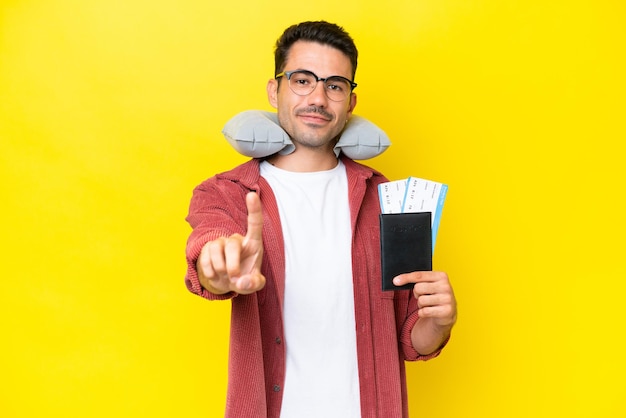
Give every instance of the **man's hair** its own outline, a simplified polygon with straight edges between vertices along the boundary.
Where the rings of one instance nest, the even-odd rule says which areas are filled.
[[[295,42],[300,41],[308,41],[330,46],[337,49],[346,55],[350,59],[352,66],[352,78],[354,79],[357,67],[358,51],[353,40],[347,32],[341,27],[335,24],[324,21],[309,21],[293,25],[286,29],[276,43],[275,52],[275,75],[283,71],[290,49]]]

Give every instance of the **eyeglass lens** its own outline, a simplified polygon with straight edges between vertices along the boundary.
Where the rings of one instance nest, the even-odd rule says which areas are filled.
[[[299,95],[308,95],[316,88],[318,81],[316,75],[308,71],[294,71],[289,78],[289,84],[292,91]],[[349,81],[339,76],[332,76],[323,81],[327,96],[330,100],[337,101],[343,101],[348,97],[351,91],[351,85]]]

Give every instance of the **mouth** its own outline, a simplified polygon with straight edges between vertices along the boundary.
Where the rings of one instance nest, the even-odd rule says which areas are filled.
[[[321,116],[316,114],[300,114],[299,116],[304,122],[314,124],[322,124],[330,121],[330,119]]]
[[[323,109],[319,108],[308,108],[300,110],[296,115],[300,118],[307,123],[316,124],[321,124],[329,122],[333,120],[333,116],[327,112]]]

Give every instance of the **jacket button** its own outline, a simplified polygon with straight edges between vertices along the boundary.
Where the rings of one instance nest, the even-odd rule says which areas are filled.
[[[280,344],[282,343],[282,339],[280,337],[276,337],[275,342],[277,343],[275,344]]]
[[[275,393],[276,392],[279,392],[281,388],[280,389],[280,385],[274,385],[273,389]]]

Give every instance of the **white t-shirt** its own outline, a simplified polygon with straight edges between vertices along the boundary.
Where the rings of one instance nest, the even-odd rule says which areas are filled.
[[[344,165],[339,161],[338,166],[328,171],[299,173],[279,169],[266,162],[261,163],[261,174],[271,186],[277,201],[285,244],[285,269],[284,325],[287,358],[281,418],[361,418],[355,327],[351,248],[352,235],[349,210],[347,177]]]

